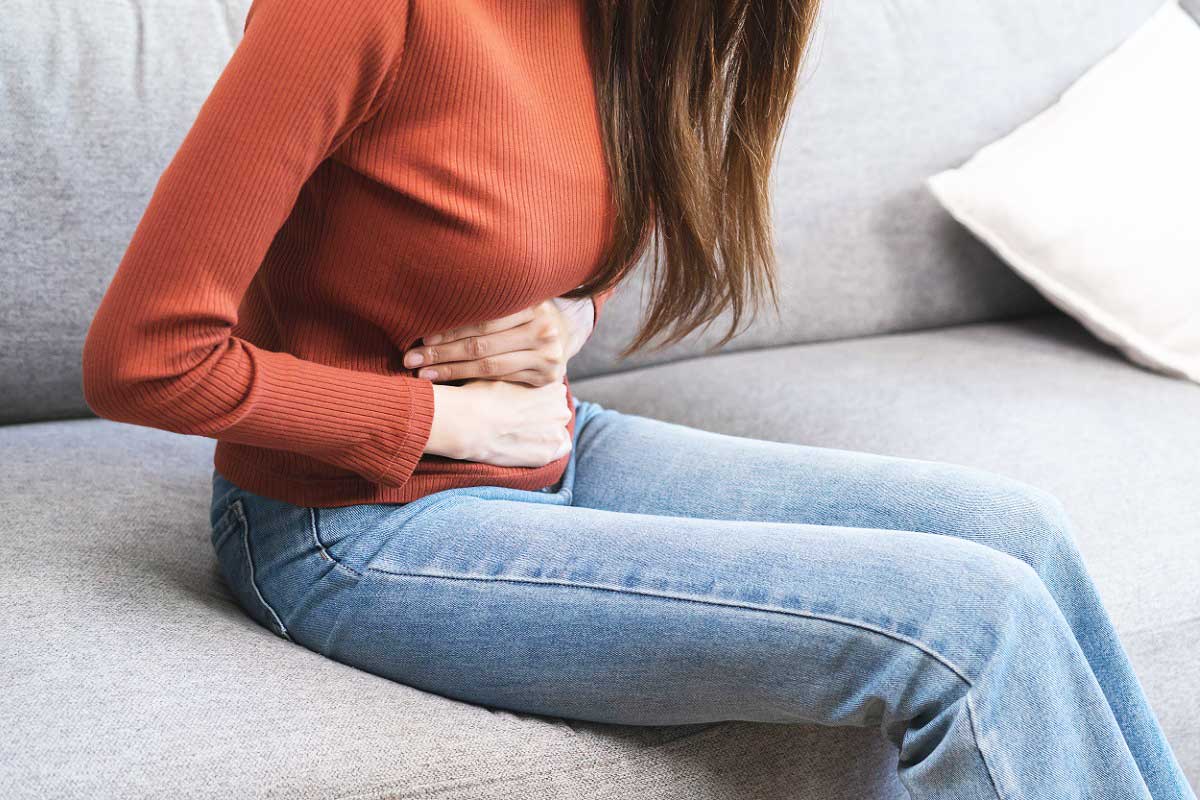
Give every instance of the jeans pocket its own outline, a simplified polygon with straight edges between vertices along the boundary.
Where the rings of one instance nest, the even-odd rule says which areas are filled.
[[[238,497],[231,501],[213,526],[212,541],[222,573],[239,605],[258,623],[282,638],[291,641],[291,637],[276,611],[266,602],[256,582],[254,561],[249,526],[242,498]]]

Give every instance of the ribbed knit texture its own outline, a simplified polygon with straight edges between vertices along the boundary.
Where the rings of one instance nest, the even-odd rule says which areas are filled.
[[[423,454],[435,412],[432,384],[401,364],[402,356],[421,336],[515,312],[578,286],[598,269],[612,224],[611,199],[585,42],[583,0],[253,0],[239,44],[156,187],[88,332],[83,357],[85,399],[96,413],[107,418],[217,439],[214,466],[237,486],[294,504],[327,507],[376,502],[406,502],[446,488],[486,484],[538,490],[559,480],[568,456],[541,467],[502,467]],[[598,318],[608,292],[594,297]]]

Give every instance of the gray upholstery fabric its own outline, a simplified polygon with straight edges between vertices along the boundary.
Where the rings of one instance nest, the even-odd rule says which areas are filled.
[[[1065,316],[1049,315],[1016,322],[963,325],[939,330],[743,352],[640,369],[573,383],[577,395],[613,408],[731,434],[969,464],[1016,477],[1057,493],[1075,518],[1081,548],[1151,700],[1192,782],[1200,785],[1200,684],[1200,491],[1200,385],[1151,373],[1128,363]]]
[[[777,250],[780,270],[781,320],[766,304],[754,328],[725,346],[730,351],[912,329],[1046,311],[1047,304],[944,212],[923,185],[925,177],[961,163],[982,146],[1002,136],[1052,104],[1061,92],[1157,9],[1162,0],[1128,0],[1082,4],[1065,0],[922,0],[918,2],[824,2],[815,43],[790,116],[778,160],[774,195]],[[617,288],[592,339],[572,363],[572,379],[702,353],[727,330],[726,319],[677,346],[616,362],[615,354],[633,338],[649,290],[643,270]]]
[[[18,787],[14,797],[541,798],[583,798],[899,800],[907,796],[892,776],[895,753],[874,731],[734,722],[673,728],[608,726],[476,707],[372,676],[288,643],[253,623],[235,604],[217,573],[206,526],[211,441],[99,420],[75,420],[0,427],[8,483],[0,502],[0,528],[6,537],[9,581],[0,583],[0,658],[5,667],[7,701],[0,705],[0,786]],[[578,395],[620,409],[737,434],[969,463],[1013,475],[1056,491],[1078,521],[1080,544],[1157,711],[1193,782],[1200,782],[1200,687],[1193,658],[1200,649],[1198,569],[1200,497],[1193,489],[1200,450],[1200,387],[1149,373],[1123,362],[1064,317],[1053,317],[723,355],[580,381]]]
[[[0,272],[0,422],[89,415],[80,384],[80,354],[88,324],[150,198],[153,189],[241,35],[248,0],[179,0],[131,3],[122,0],[5,0],[0,28]]]
[[[0,530],[7,543],[4,581],[0,583],[0,649],[5,700],[0,707],[0,794],[7,800],[130,798],[357,798],[474,800],[524,798],[646,798],[650,800],[725,800],[732,797],[900,800],[905,795],[891,774],[896,752],[873,732],[731,722],[715,725],[639,728],[570,721],[479,707],[404,686],[322,657],[260,628],[236,606],[221,578],[208,541],[207,514],[212,441],[93,419],[0,426],[7,481],[0,502]]]

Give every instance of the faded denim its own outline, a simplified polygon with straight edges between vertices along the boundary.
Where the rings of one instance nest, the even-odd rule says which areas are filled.
[[[213,472],[212,539],[224,575],[247,614],[279,636],[333,659],[429,692],[484,706],[603,722],[650,725],[739,720],[875,727],[898,748],[898,776],[915,800],[1105,800],[1111,799],[1196,800],[1144,695],[1078,551],[1068,516],[1052,494],[1013,479],[969,467],[724,435],[617,411],[577,397],[574,448],[561,481],[538,492],[483,485],[440,491],[412,502],[310,509],[254,495]]]

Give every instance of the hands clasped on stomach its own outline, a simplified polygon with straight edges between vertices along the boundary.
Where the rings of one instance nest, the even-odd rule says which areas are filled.
[[[417,377],[434,381],[434,418],[425,453],[504,466],[544,466],[570,452],[571,440],[566,426],[570,416],[563,379],[567,361],[582,346],[572,320],[549,300],[505,317],[426,336],[403,356],[405,367],[418,368]],[[447,385],[440,382],[465,380],[462,385]]]

